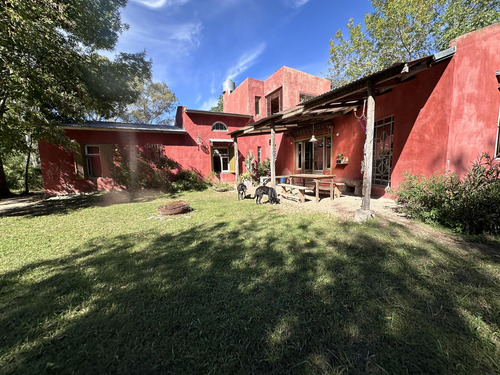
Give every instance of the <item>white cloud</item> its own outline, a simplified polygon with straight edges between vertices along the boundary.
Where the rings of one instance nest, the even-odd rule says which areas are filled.
[[[294,8],[298,8],[304,5],[310,1],[311,0],[285,0],[286,4]]]
[[[202,24],[200,21],[195,23],[188,23],[177,26],[175,30],[172,31],[172,35],[168,38],[177,41],[190,43],[189,44],[194,47],[198,47],[200,43],[199,36],[202,28]]]
[[[135,2],[146,6],[152,8],[160,8],[166,6],[177,6],[182,5],[188,2],[190,0],[132,0]]]
[[[171,23],[156,26],[155,28],[150,28],[145,24],[134,20],[131,22],[127,21],[131,26],[127,31],[123,33],[119,41],[118,50],[135,51],[145,48],[149,57],[161,56],[163,60],[167,60],[176,61],[190,55],[192,51],[200,46],[200,37],[202,28],[202,23],[198,21],[177,24]]]
[[[209,98],[203,102],[199,109],[202,110],[209,110],[217,105],[218,100],[218,96],[214,96]]]
[[[233,79],[238,76],[252,66],[256,61],[261,54],[262,54],[266,47],[266,43],[262,43],[253,50],[242,55],[238,60],[236,64],[228,69],[227,76],[228,79]]]

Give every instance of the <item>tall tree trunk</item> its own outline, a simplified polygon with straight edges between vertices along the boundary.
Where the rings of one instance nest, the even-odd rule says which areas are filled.
[[[2,158],[0,153],[0,198],[7,197],[12,195],[8,187],[6,178],[4,170]]]
[[[12,195],[8,187],[4,169],[2,157],[1,152],[0,155],[0,198],[5,197],[11,196]],[[0,98],[0,119],[1,119],[6,111],[6,98],[2,98],[1,100]]]
[[[26,136],[29,137],[28,146],[28,150],[26,159],[25,174],[24,179],[25,185],[24,194],[28,194],[29,192],[29,167],[32,149],[32,140],[31,136]]]

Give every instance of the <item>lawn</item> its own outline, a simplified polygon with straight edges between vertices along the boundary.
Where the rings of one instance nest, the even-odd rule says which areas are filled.
[[[107,204],[102,198],[88,197],[42,205],[35,211],[24,210],[17,215],[0,217],[0,373],[35,374],[45,373],[118,374],[172,373],[177,374],[297,374],[345,374],[360,373],[387,374],[491,374],[500,372],[500,241],[491,238],[489,243],[472,243],[446,233],[432,230],[414,232],[404,225],[378,220],[363,224],[342,221],[322,213],[293,214],[279,206],[257,205],[251,200],[238,202],[236,194],[207,191],[181,195],[195,209],[188,214],[159,220],[156,207],[173,199],[167,196],[145,197],[131,203]]]

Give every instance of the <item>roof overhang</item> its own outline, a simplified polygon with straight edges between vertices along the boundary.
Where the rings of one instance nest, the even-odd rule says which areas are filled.
[[[227,116],[234,117],[247,118],[249,119],[253,117],[249,115],[248,115],[233,113],[224,112],[210,111],[197,110],[189,109],[185,108],[185,113],[190,114],[200,114],[204,115],[221,116]]]
[[[316,97],[308,101],[260,120],[230,133],[232,138],[270,133],[273,126],[276,133],[283,132],[320,123],[344,115],[361,106],[368,95],[368,84],[372,85],[376,96],[382,95],[391,91],[394,87],[414,78],[419,73],[442,61],[446,61],[452,58],[455,52],[455,47],[413,61],[396,63],[389,67]]]
[[[108,131],[127,132],[163,133],[166,134],[187,134],[186,130],[176,126],[168,125],[137,124],[131,123],[103,122],[89,122],[81,124],[63,124],[60,126],[64,129],[81,130]]]

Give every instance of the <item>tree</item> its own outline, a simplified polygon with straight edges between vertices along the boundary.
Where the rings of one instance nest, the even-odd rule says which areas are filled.
[[[167,84],[160,82],[154,82],[150,81],[144,82],[136,82],[138,91],[141,91],[139,98],[132,104],[125,109],[119,117],[126,122],[152,124],[172,124],[172,119],[167,117],[174,109],[178,102],[174,93],[168,88]]]
[[[211,108],[210,111],[219,112],[223,112],[223,95],[221,94],[218,98],[217,104],[216,106]]]
[[[356,79],[387,67],[396,62],[412,60],[435,52],[441,49],[447,48],[449,42],[455,37],[496,22],[500,21],[500,11],[498,3],[484,0],[372,0],[374,12],[365,14],[364,25],[354,23],[353,18],[347,23],[348,39],[345,38],[340,29],[330,41],[330,53],[328,78],[332,81],[332,87],[338,87]]]
[[[113,50],[119,35],[126,27],[120,20],[120,8],[126,5],[126,0],[3,0],[0,5],[0,196],[9,194],[3,167],[2,156],[13,150],[25,151],[29,149],[25,136],[29,135],[33,141],[43,138],[56,142],[64,142],[64,133],[57,124],[63,121],[83,121],[86,113],[93,111],[107,116],[117,110],[121,103],[133,102],[138,94],[134,89],[133,82],[136,77],[145,78],[150,77],[150,62],[145,61],[144,54],[121,54],[113,61],[100,56],[96,50]]]

